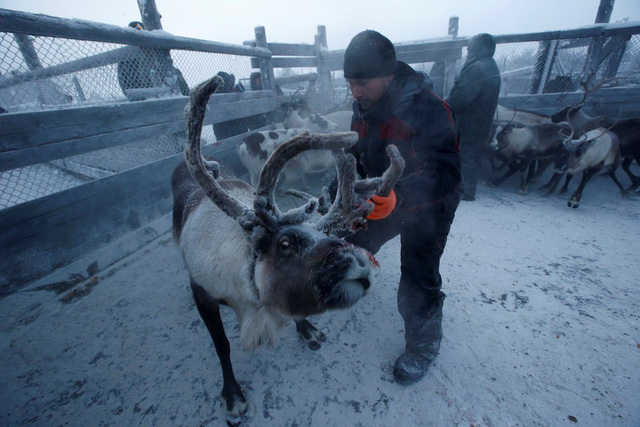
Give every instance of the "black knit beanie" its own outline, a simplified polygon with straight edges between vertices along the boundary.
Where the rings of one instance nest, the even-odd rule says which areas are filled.
[[[371,30],[366,30],[353,37],[345,52],[344,59],[344,77],[348,79],[362,79],[387,76],[395,73],[397,69],[397,61],[394,47],[390,40],[378,32]]]

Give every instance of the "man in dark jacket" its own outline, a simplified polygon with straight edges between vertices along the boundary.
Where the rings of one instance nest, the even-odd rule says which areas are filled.
[[[402,384],[410,384],[423,378],[439,350],[442,333],[442,308],[445,295],[441,290],[442,281],[439,272],[439,263],[460,197],[459,186],[461,179],[456,127],[452,112],[447,104],[430,90],[430,82],[424,74],[418,73],[405,63],[397,61],[393,44],[378,32],[369,30],[356,34],[345,51],[344,73],[354,97],[352,129],[360,135],[353,152],[357,160],[358,173],[362,178],[380,176],[390,163],[384,149],[391,143],[397,146],[406,161],[404,173],[388,197],[373,196],[374,210],[369,216],[368,228],[351,236],[346,240],[376,253],[384,243],[400,234],[401,238],[401,277],[398,292],[398,309],[404,320],[406,350],[395,362],[393,372],[396,381]]]
[[[189,87],[183,75],[180,70],[171,64],[164,64],[168,68],[166,77],[170,77],[169,81],[164,81],[156,70],[163,67],[159,65],[167,60],[166,54],[153,49],[145,48],[141,48],[142,55],[122,61],[117,66],[117,76],[119,84],[123,92],[127,95],[127,90],[132,89],[152,88],[162,86],[169,86],[172,91],[179,93],[185,96],[189,96]],[[131,21],[128,26],[142,31],[145,30],[144,23],[137,21]],[[154,79],[154,72],[156,75]]]
[[[488,143],[501,85],[500,73],[493,57],[496,45],[494,38],[490,34],[482,33],[471,38],[469,42],[467,58],[459,75],[455,81],[447,102],[454,109],[459,128],[465,192],[462,200],[475,201],[478,175],[482,150]]]
[[[214,133],[218,141],[242,134],[248,131],[248,124],[244,118],[234,119],[219,123],[213,124]],[[235,75],[222,71],[221,71],[216,74],[223,78],[224,83],[217,91],[217,93],[232,93],[237,92],[237,89]]]

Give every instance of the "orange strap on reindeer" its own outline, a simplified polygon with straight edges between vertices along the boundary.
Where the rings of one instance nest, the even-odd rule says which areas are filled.
[[[391,214],[396,205],[397,201],[395,193],[393,188],[387,197],[374,194],[369,200],[374,205],[374,209],[367,217],[367,219],[372,220],[377,220],[385,218]]]

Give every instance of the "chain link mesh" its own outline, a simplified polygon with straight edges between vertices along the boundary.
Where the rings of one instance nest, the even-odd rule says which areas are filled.
[[[169,58],[166,51],[132,47],[124,51],[125,45],[49,37],[36,37],[0,32],[0,107],[10,112],[19,112],[81,107],[171,96],[188,95],[189,88],[221,71],[233,74],[237,81],[248,78],[252,71],[250,57],[192,51],[172,50]],[[139,140],[128,144],[0,173],[0,209],[58,192],[75,186],[179,153],[184,145],[185,133],[158,135],[155,139]],[[71,68],[71,72],[44,78],[35,78],[44,70],[54,70],[56,66]],[[216,141],[212,126],[204,127],[202,138],[204,144]],[[164,79],[159,73],[164,65]],[[110,57],[115,51],[120,57]],[[82,65],[89,60],[93,65]]]
[[[11,112],[32,111],[114,103],[140,99],[184,95],[189,88],[222,70],[231,74],[249,91],[248,78],[252,71],[249,57],[181,50],[166,51],[107,43],[48,37],[36,37],[0,32],[0,107]],[[184,145],[184,133],[174,133],[111,148],[0,173],[0,209],[50,194],[179,153]],[[569,92],[579,89],[592,38],[498,44],[494,57],[501,72],[502,82],[501,95],[519,95],[532,93]],[[624,84],[640,85],[640,34],[626,38],[605,40],[598,70],[600,80],[616,77]],[[329,97],[330,108],[338,108],[348,104],[350,95],[340,70],[332,74],[333,90]],[[434,76],[438,63],[428,62],[413,65],[415,69]],[[50,70],[63,66],[65,72],[45,78],[35,78],[45,69]],[[210,144],[216,140],[212,127],[207,125],[203,131],[203,141]],[[536,82],[535,75],[541,75],[546,63],[548,70],[544,83]],[[461,60],[457,61],[458,73],[468,53],[464,47]],[[304,88],[298,84],[284,88],[286,93]]]

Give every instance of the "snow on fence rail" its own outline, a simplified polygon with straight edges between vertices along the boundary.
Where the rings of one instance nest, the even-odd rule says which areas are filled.
[[[288,94],[301,91],[311,106],[320,110],[344,106],[348,94],[342,74],[343,50],[330,51],[326,42],[326,28],[319,25],[312,44],[268,42],[265,27],[255,27],[254,40],[237,45],[175,36],[163,31],[139,31],[129,28],[0,9],[0,106],[9,112],[0,116],[0,259],[4,259],[0,277],[0,298],[53,271],[153,223],[171,211],[169,179],[172,168],[180,161],[184,135],[183,109],[187,101],[179,74],[189,87],[223,70],[243,80],[259,69],[265,90],[213,95],[206,125],[279,111],[281,102],[291,99]],[[502,104],[544,112],[580,98],[582,94],[551,85],[555,81],[575,83],[581,74],[595,67],[603,77],[624,77],[627,84],[640,85],[640,25],[636,23],[591,26],[575,30],[515,35],[498,35],[497,62],[504,75]],[[467,38],[452,33],[445,38],[395,44],[399,59],[432,76],[436,91],[446,95],[466,55]],[[628,87],[595,91],[590,108],[622,115],[638,112],[639,90]],[[132,89],[122,85],[117,64],[136,61],[154,69],[154,82],[142,88]],[[241,135],[205,147],[205,151],[227,160],[242,174],[235,151]],[[208,125],[202,138],[212,143],[216,138]]]

